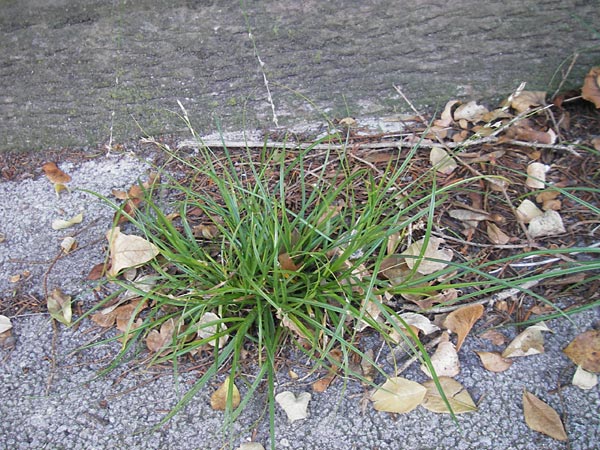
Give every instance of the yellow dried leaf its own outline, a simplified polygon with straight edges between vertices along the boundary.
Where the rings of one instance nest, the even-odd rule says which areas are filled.
[[[210,338],[221,332],[227,330],[227,326],[223,322],[220,316],[211,312],[207,312],[197,321],[197,336],[202,339]],[[218,340],[219,348],[223,348],[229,339],[229,335],[222,335]],[[216,345],[217,339],[213,339],[207,342],[213,347]]]
[[[581,366],[585,371],[596,373],[600,373],[600,330],[589,330],[577,336],[563,351],[576,365]]]
[[[72,317],[71,301],[71,297],[63,293],[59,288],[55,288],[48,296],[47,301],[47,308],[52,318],[66,325],[70,325]]]
[[[210,402],[211,407],[215,410],[224,411],[227,407],[227,402],[229,398],[229,395],[231,395],[231,408],[236,408],[239,404],[241,399],[239,391],[234,382],[231,387],[231,394],[230,391],[230,385],[231,381],[230,377],[227,377],[217,390],[211,395]]]
[[[172,341],[175,328],[175,321],[172,317],[161,324],[160,331],[158,331],[155,329],[151,330],[146,338],[146,344],[149,350],[153,352],[157,353],[165,349]]]
[[[557,440],[564,441],[568,439],[563,425],[557,412],[547,404],[529,392],[524,391],[523,396],[523,410],[526,423],[532,430],[540,432],[549,436]]]
[[[454,414],[461,414],[476,411],[477,407],[469,394],[461,384],[452,378],[444,377],[440,377],[439,381],[443,391],[446,396]],[[440,413],[450,413],[446,404],[438,391],[434,380],[429,380],[422,384],[427,390],[425,397],[422,404],[425,408],[433,412]]]
[[[12,324],[10,320],[7,316],[1,315],[0,316],[0,334],[4,333],[6,332],[12,328]]]
[[[297,396],[288,390],[275,395],[275,400],[286,413],[289,421],[292,422],[299,420],[304,419],[308,416],[308,404],[311,398],[311,394],[307,392],[304,392]]]
[[[540,91],[522,91],[511,97],[513,102],[509,105],[519,113],[525,112],[534,107],[545,105],[546,92]]]
[[[513,340],[502,353],[502,357],[509,358],[528,356],[543,353],[544,351],[544,339],[541,331],[550,331],[543,321],[529,327],[528,327]]]
[[[584,82],[582,89],[582,97],[587,100],[593,103],[597,107],[595,108],[600,108],[600,65],[591,69],[585,77]]]
[[[595,387],[598,383],[598,376],[594,373],[589,372],[585,370],[579,365],[573,377],[572,383],[573,385],[585,390],[589,390]]]
[[[433,147],[430,152],[430,161],[433,167],[439,172],[443,174],[447,175],[453,172],[458,166],[455,160],[451,157],[448,154],[445,150],[439,147]]]
[[[475,353],[479,356],[483,365],[486,370],[494,372],[502,372],[508,369],[512,365],[513,361],[510,359],[504,358],[499,352],[476,351]]]
[[[438,344],[435,352],[430,359],[434,370],[437,376],[455,377],[460,371],[460,364],[456,349],[449,339],[448,333],[444,332],[441,340]],[[430,379],[432,376],[428,367],[424,363],[419,367]]]
[[[449,249],[439,249],[440,244],[444,242],[442,238],[430,237],[427,242],[427,246],[421,258],[422,249],[425,244],[425,238],[411,244],[402,255],[406,255],[405,260],[407,265],[411,270],[416,267],[416,271],[424,275],[427,275],[443,269],[448,264],[443,261],[451,261],[453,257],[453,252]]]
[[[459,351],[463,343],[465,338],[468,334],[476,321],[483,315],[484,309],[483,305],[476,304],[474,305],[466,305],[450,313],[444,321],[443,326],[449,330],[457,334],[457,338],[456,351]]]
[[[427,389],[422,385],[416,382],[400,377],[391,377],[370,396],[375,410],[396,413],[406,413],[414,409],[421,404],[425,396]]]
[[[109,242],[109,247],[111,262],[111,267],[107,274],[114,276],[118,274],[122,269],[136,267],[144,264],[151,260],[159,254],[158,248],[153,244],[141,237],[133,235],[128,235],[121,233],[119,226],[107,232],[106,236]]]
[[[493,244],[500,245],[507,245],[510,241],[510,237],[506,234],[494,223],[488,221],[487,226],[487,231],[488,237]]]
[[[53,230],[60,230],[68,228],[74,225],[82,222],[84,214],[80,213],[68,219],[57,219],[53,221],[51,226]]]

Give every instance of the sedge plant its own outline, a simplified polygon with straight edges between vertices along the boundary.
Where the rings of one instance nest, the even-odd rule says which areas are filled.
[[[157,426],[169,420],[218,374],[225,374],[230,379],[226,404],[227,422],[235,419],[263,385],[267,387],[267,407],[272,443],[274,438],[277,353],[286,342],[292,342],[314,362],[315,368],[330,366],[347,376],[353,375],[374,386],[373,381],[351,371],[349,361],[356,354],[386,377],[384,369],[357,344],[357,330],[372,329],[392,345],[389,332],[394,331],[404,340],[406,347],[427,366],[448,408],[452,412],[424,346],[388,300],[403,293],[431,297],[448,288],[460,293],[445,305],[464,303],[508,289],[516,289],[542,301],[549,301],[526,286],[551,278],[583,272],[595,273],[600,267],[596,260],[577,261],[571,258],[551,271],[503,274],[494,271],[529,256],[568,255],[599,252],[596,248],[561,249],[539,249],[486,262],[477,258],[443,262],[445,267],[425,276],[417,274],[418,262],[432,258],[425,256],[426,243],[433,236],[435,211],[456,189],[467,189],[469,183],[484,176],[465,179],[438,187],[435,170],[427,170],[413,178],[407,177],[418,143],[405,158],[392,159],[383,170],[350,164],[346,146],[323,146],[341,137],[329,136],[300,149],[270,149],[230,151],[225,144],[218,153],[199,143],[196,155],[183,155],[161,145],[161,149],[185,168],[186,177],[182,180],[163,172],[161,184],[144,187],[144,203],[133,212],[111,202],[117,211],[116,220],[123,217],[160,251],[144,275],[152,280],[150,289],[118,276],[111,279],[123,288],[107,301],[132,290],[141,299],[129,320],[121,351],[108,370],[112,369],[152,333],[167,336],[162,347],[152,355],[151,363],[172,362],[175,369],[181,357],[210,349],[214,362]],[[417,228],[425,243],[420,253],[411,256],[417,263],[399,283],[382,276],[384,266],[389,269],[390,254],[406,248]],[[251,381],[242,379],[244,356],[249,348],[254,354],[256,377]],[[579,199],[574,190],[562,188],[562,194],[597,213],[597,208]],[[233,400],[236,381],[245,383],[245,394],[239,404]],[[156,200],[156,190],[167,189],[169,201]],[[566,314],[557,307],[557,316]]]

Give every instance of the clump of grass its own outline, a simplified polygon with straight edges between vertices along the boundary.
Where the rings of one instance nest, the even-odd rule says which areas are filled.
[[[174,200],[164,205],[153,199],[153,186],[147,189],[144,205],[132,214],[113,204],[142,234],[159,248],[160,256],[151,265],[151,276],[157,281],[149,293],[120,278],[112,279],[126,290],[137,292],[150,307],[143,316],[143,323],[133,326],[136,315],[132,316],[121,353],[109,369],[113,368],[136,343],[171,320],[175,323],[172,339],[165,348],[154,356],[152,363],[172,361],[212,345],[214,349],[214,363],[163,422],[173,416],[219,371],[227,369],[232,379],[240,374],[243,351],[250,346],[255,352],[258,371],[255,381],[249,384],[245,400],[228,416],[233,421],[263,381],[267,384],[271,429],[274,421],[275,355],[287,336],[291,336],[316,365],[333,365],[349,373],[348,362],[354,353],[373,362],[356,344],[357,330],[369,326],[386,338],[391,327],[400,331],[401,318],[386,326],[376,315],[397,316],[396,312],[382,300],[386,291],[399,291],[379,276],[381,263],[391,249],[390,237],[405,236],[408,229],[417,223],[431,223],[435,206],[441,202],[452,186],[436,189],[434,170],[410,182],[402,180],[418,146],[403,160],[397,159],[381,171],[351,167],[346,150],[314,150],[321,144],[332,141],[331,135],[302,150],[272,150],[231,152],[225,147],[218,155],[201,145],[196,157],[183,157],[163,147],[172,159],[177,159],[193,177],[181,182],[165,173],[162,188],[166,188]],[[427,353],[420,343],[407,337],[407,343],[429,364]]]
[[[156,282],[149,291],[122,279],[113,279],[126,290],[137,292],[150,307],[142,316],[142,323],[134,326],[135,314],[131,318],[121,352],[109,369],[115,367],[139,341],[169,323],[173,332],[168,342],[152,359],[152,363],[171,361],[176,368],[178,359],[211,346],[214,362],[161,423],[166,422],[218,373],[227,372],[233,381],[241,377],[246,349],[251,348],[255,356],[257,378],[247,384],[246,394],[237,409],[228,401],[228,420],[235,420],[261,385],[266,384],[272,443],[274,438],[276,354],[288,336],[315,362],[315,366],[332,365],[349,375],[349,360],[356,354],[386,374],[357,344],[357,332],[369,326],[386,341],[392,328],[406,341],[407,347],[423,361],[438,382],[425,348],[386,299],[404,293],[432,296],[446,289],[461,289],[450,304],[463,303],[509,289],[516,289],[542,301],[549,301],[528,287],[552,278],[583,272],[592,273],[600,268],[598,261],[567,259],[553,270],[503,273],[495,270],[527,257],[599,252],[596,248],[537,249],[490,261],[476,258],[447,262],[444,269],[425,276],[416,276],[415,268],[397,284],[382,276],[382,264],[391,253],[400,253],[417,234],[427,242],[432,236],[435,209],[456,189],[482,176],[437,187],[436,170],[423,170],[411,180],[409,173],[418,144],[403,158],[392,158],[383,170],[353,164],[345,146],[322,150],[321,144],[341,139],[337,136],[329,136],[301,150],[273,149],[230,151],[225,145],[218,155],[200,143],[196,156],[183,156],[165,147],[161,148],[186,168],[187,177],[182,182],[163,172],[163,185],[172,200],[163,204],[152,195],[159,186],[148,187],[144,205],[131,215],[115,204],[114,208],[160,250],[160,257],[151,263],[151,275]],[[560,193],[597,214],[598,208],[578,198],[575,189],[563,189]],[[415,259],[424,260],[424,251]],[[557,315],[566,315],[557,307]]]

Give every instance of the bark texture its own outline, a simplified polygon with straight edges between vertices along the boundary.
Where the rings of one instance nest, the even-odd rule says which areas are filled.
[[[0,149],[38,149],[89,145],[130,140],[146,133],[186,133],[176,100],[185,106],[198,133],[214,131],[217,118],[227,130],[275,127],[262,72],[268,80],[280,126],[346,116],[392,115],[409,109],[392,87],[398,85],[418,107],[439,108],[450,98],[489,99],[505,96],[526,80],[530,89],[553,90],[561,79],[575,52],[580,54],[566,85],[578,85],[589,68],[600,63],[600,5],[599,1],[565,0],[483,2],[470,0],[445,1],[341,0],[327,1],[308,0],[236,1],[162,0],[110,1],[100,0],[4,0],[0,5]],[[262,65],[254,52],[253,39]]]

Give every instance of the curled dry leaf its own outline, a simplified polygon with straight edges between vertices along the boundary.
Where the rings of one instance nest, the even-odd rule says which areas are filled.
[[[454,116],[455,121],[465,120],[472,123],[476,123],[482,120],[490,111],[483,105],[478,105],[475,101],[471,101],[467,103],[462,105],[455,109]]]
[[[391,377],[372,394],[371,399],[374,408],[379,411],[395,413],[406,413],[414,409],[421,404],[425,396],[427,389],[422,385],[416,382],[400,377]]]
[[[286,413],[289,421],[292,422],[304,419],[308,416],[308,404],[311,398],[311,394],[307,392],[304,392],[297,396],[288,390],[275,395],[275,400]]]
[[[107,240],[109,241],[109,249],[111,262],[111,266],[108,272],[109,275],[114,276],[118,274],[122,269],[140,266],[150,261],[159,254],[158,247],[140,236],[122,234],[119,227],[115,227],[106,233]]]
[[[427,246],[424,251],[422,257],[419,257],[425,244],[426,239],[424,238],[410,245],[403,254],[410,257],[405,257],[407,266],[412,270],[416,267],[416,271],[424,275],[430,274],[443,269],[448,264],[443,261],[451,261],[453,257],[453,253],[451,249],[439,249],[440,244],[444,242],[442,238],[430,237],[427,242]]]
[[[536,238],[555,235],[565,233],[565,230],[561,216],[557,211],[551,209],[544,212],[542,215],[532,218],[528,227],[528,233],[532,238]]]
[[[494,223],[488,221],[487,226],[487,234],[490,241],[491,242],[496,245],[507,245],[510,241],[510,237],[505,233]]]
[[[136,300],[124,305],[109,307],[102,310],[92,315],[91,320],[98,325],[105,328],[112,327],[116,322],[116,328],[124,333],[128,328],[130,323],[135,324],[133,321],[135,312],[142,300]],[[139,309],[140,311],[146,307],[146,301]]]
[[[448,377],[439,377],[439,382],[443,391],[446,396],[454,414],[460,414],[477,411],[477,407],[469,394],[464,387],[460,383],[453,379]],[[422,384],[427,390],[422,406],[433,412],[440,413],[450,413],[446,404],[439,393],[434,380],[429,380]]]
[[[584,79],[584,84],[582,88],[582,97],[586,100],[591,102],[597,107],[595,108],[600,108],[600,65],[591,69]]]
[[[547,404],[529,392],[524,391],[523,396],[523,410],[526,423],[532,430],[540,432],[549,436],[557,440],[564,441],[568,439],[563,425],[557,412]]]
[[[598,375],[594,373],[589,372],[585,370],[579,365],[573,377],[572,383],[573,385],[585,390],[589,390],[597,386],[598,382]]]
[[[451,100],[447,102],[441,116],[441,118],[434,121],[434,125],[441,128],[448,127],[453,123],[453,119],[452,110],[455,105],[461,103],[457,100]]]
[[[223,322],[220,316],[211,312],[205,312],[199,320],[196,325],[198,329],[197,332],[197,336],[201,339],[205,339],[213,337],[219,332],[227,331],[227,327]],[[229,339],[229,335],[222,335],[218,340],[219,348],[223,348]],[[213,339],[208,342],[213,348],[216,344],[217,339]]]
[[[162,323],[159,332],[155,329],[151,330],[146,338],[146,344],[149,350],[156,353],[163,351],[172,341],[175,328],[175,320],[171,318]]]
[[[80,213],[67,220],[63,219],[57,219],[53,221],[51,226],[53,230],[60,230],[68,228],[74,225],[82,222],[84,214]]]
[[[549,170],[550,166],[538,162],[534,162],[529,164],[527,168],[527,174],[526,185],[533,189],[543,189],[545,186],[546,174]]]
[[[4,333],[12,328],[12,324],[10,320],[7,316],[1,315],[0,316],[0,334]]]
[[[533,218],[544,215],[542,211],[531,201],[526,199],[518,206],[516,210],[517,214],[517,218],[524,223],[530,223]]]
[[[434,324],[426,317],[422,315],[417,313],[408,312],[398,315],[409,327],[413,327],[421,331],[426,335],[428,335],[440,329]],[[403,324],[397,320],[398,327],[404,328]]]
[[[440,147],[432,147],[430,154],[430,161],[432,165],[436,170],[438,172],[445,175],[448,175],[454,171],[458,166],[455,160],[451,157],[448,154],[445,150]]]
[[[466,305],[450,313],[444,321],[443,326],[449,330],[457,334],[457,338],[456,351],[459,351],[466,337],[477,320],[483,315],[484,309],[483,305],[477,304],[472,305]]]
[[[437,376],[454,377],[460,373],[460,365],[457,350],[449,339],[448,333],[444,332],[435,352],[430,359],[434,370]],[[429,368],[424,363],[420,367],[423,372],[430,378],[432,378]]]
[[[511,126],[505,133],[503,138],[498,142],[503,142],[504,140],[509,139],[545,144],[554,144],[557,138],[556,134],[551,128],[547,131],[543,131],[533,128],[532,122],[526,119],[523,119]]]
[[[582,367],[585,371],[596,373],[600,373],[600,330],[589,330],[577,336],[563,351],[567,357],[577,365]]]
[[[217,390],[211,395],[210,402],[211,408],[215,410],[222,411],[226,410],[229,397],[231,395],[231,408],[236,408],[239,404],[241,399],[239,391],[235,384],[236,383],[231,383],[231,378],[227,377]]]
[[[480,335],[481,338],[489,340],[494,345],[503,345],[506,341],[506,336],[500,332],[492,329],[493,330],[488,330]]]
[[[483,365],[486,370],[494,372],[502,372],[507,370],[513,364],[513,360],[505,358],[498,352],[477,351],[475,352],[479,357]]]
[[[521,91],[511,97],[512,99],[510,106],[519,114],[527,111],[534,107],[545,105],[546,92],[542,91]]]
[[[265,450],[263,445],[259,443],[255,442],[245,442],[240,445],[236,450]]]
[[[544,321],[528,327],[513,340],[502,353],[502,357],[507,358],[521,357],[544,353],[544,339],[541,331],[552,331],[545,325]]]
[[[67,326],[70,325],[72,317],[71,301],[71,297],[63,293],[59,288],[55,288],[48,296],[47,301],[47,307],[51,317]]]
[[[46,162],[42,167],[42,169],[51,183],[52,183],[56,186],[59,185],[64,187],[63,185],[71,181],[71,177],[60,169],[58,167],[55,162]]]
[[[77,243],[74,237],[70,236],[66,236],[61,242],[60,246],[64,253],[67,254],[73,250],[77,247]]]

